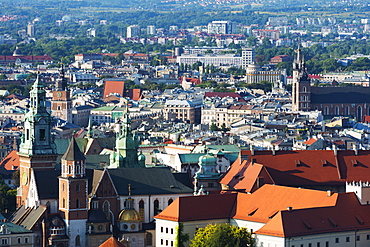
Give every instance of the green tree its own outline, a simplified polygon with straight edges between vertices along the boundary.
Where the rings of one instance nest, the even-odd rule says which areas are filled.
[[[219,129],[215,123],[212,123],[210,127],[210,130],[213,131],[218,131]]]
[[[6,209],[10,211],[14,211],[15,209],[16,190],[11,190],[11,189],[5,182],[1,176],[0,177],[0,212],[4,212]]]
[[[211,224],[203,228],[198,229],[194,237],[191,241],[190,247],[202,247],[206,246],[219,247],[237,247],[254,246],[255,240],[247,230],[246,228],[241,228],[225,223],[220,224]]]
[[[184,233],[184,228],[183,223],[179,223],[179,224],[176,228],[176,235],[175,246],[178,247],[184,247],[186,242],[188,242],[190,238],[188,233]]]

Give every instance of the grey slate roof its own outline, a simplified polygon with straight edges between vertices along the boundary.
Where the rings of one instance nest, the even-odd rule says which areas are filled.
[[[171,173],[170,168],[164,167],[155,167],[151,168],[128,168],[108,169],[108,171],[116,188],[119,195],[128,195],[128,184],[131,184],[132,191],[132,195],[144,195],[167,194],[193,193],[193,189],[185,185],[177,180],[175,176]]]
[[[328,103],[326,104],[339,103],[370,103],[370,87],[311,87],[311,103],[316,104],[318,103],[323,104]]]
[[[81,160],[85,160],[86,159],[82,152],[80,150],[74,138],[72,138],[66,152],[62,157],[62,160],[73,161]]]
[[[38,190],[38,194],[40,199],[57,199],[59,195],[59,186],[58,188],[59,183],[58,176],[60,176],[60,170],[46,170],[42,171],[38,170],[34,170],[34,172],[36,183],[36,187]]]

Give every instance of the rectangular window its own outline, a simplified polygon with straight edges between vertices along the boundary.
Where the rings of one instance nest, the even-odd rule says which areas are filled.
[[[163,234],[163,227],[161,227],[161,231]]]
[[[2,246],[3,245],[7,245],[8,243],[8,239],[6,238],[5,238],[1,239]]]
[[[45,141],[46,139],[46,130],[44,129],[40,129],[39,131],[39,135],[40,141]]]
[[[168,246],[168,240],[166,240],[166,246]]]
[[[328,247],[329,247],[329,241],[326,241],[325,246]]]
[[[320,247],[320,242],[317,242],[317,247]]]
[[[171,234],[173,234],[173,228],[171,228]]]
[[[335,243],[339,243],[339,238],[336,238],[335,241]]]
[[[308,247],[312,247],[312,243],[310,243],[309,242]]]
[[[356,241],[360,241],[360,236],[356,236]]]
[[[346,242],[350,242],[350,237],[346,237]]]
[[[28,243],[28,238],[25,238],[25,243]]]
[[[161,239],[161,245],[163,245],[163,239]]]
[[[30,135],[29,129],[26,129],[26,140],[29,140],[29,133]]]
[[[168,233],[168,228],[166,228],[166,233]]]
[[[370,235],[367,235],[367,240],[370,240]]]

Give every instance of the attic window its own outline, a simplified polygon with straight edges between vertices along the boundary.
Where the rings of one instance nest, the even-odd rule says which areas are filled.
[[[300,160],[295,160],[295,164],[297,168],[298,167],[302,165],[301,164]]]
[[[302,221],[304,225],[305,225],[308,230],[311,230],[312,228],[312,226],[308,221],[304,220]]]
[[[268,217],[268,219],[272,219],[279,211],[276,211]]]
[[[254,213],[259,209],[257,208],[254,209],[249,213],[248,214],[249,217],[254,215]]]
[[[362,219],[363,218],[357,215],[355,215],[356,220],[357,220],[360,225],[364,225],[364,220]]]
[[[328,218],[329,222],[331,223],[333,227],[337,227],[338,225],[336,221],[332,218]]]
[[[321,160],[322,165],[323,167],[328,166],[328,164],[326,160]]]
[[[357,160],[351,160],[352,166],[354,167],[358,165],[358,164]]]

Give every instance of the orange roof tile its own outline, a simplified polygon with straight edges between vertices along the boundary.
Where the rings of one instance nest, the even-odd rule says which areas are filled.
[[[309,145],[311,145],[317,141],[318,140],[314,138],[310,138],[310,139],[304,142],[304,144]]]
[[[2,166],[7,170],[18,170],[19,168],[20,162],[18,152],[14,150],[13,150],[0,162],[0,166]]]
[[[275,184],[287,186],[301,187],[316,186],[344,186],[344,182],[359,181],[368,181],[370,176],[370,151],[366,150],[359,150],[357,155],[352,150],[338,150],[335,156],[333,150],[308,150],[276,151],[274,156],[271,151],[255,151],[252,157],[250,150],[242,150],[242,156],[248,156],[248,162],[252,161],[264,166],[267,173],[264,179],[271,178]],[[237,160],[231,167],[221,180],[221,184],[229,184],[240,189],[240,186],[236,186],[231,178],[238,174],[241,168]],[[247,167],[247,162],[242,164]]]
[[[222,194],[203,196],[198,196],[180,197],[177,199],[170,205],[166,208],[158,215],[154,217],[154,218],[180,222],[189,221],[203,220],[208,219],[219,219],[228,218],[233,215],[234,205],[237,196],[236,192],[231,194]],[[201,207],[198,205],[202,205]]]
[[[125,247],[125,245],[124,245],[117,240],[117,239],[112,236],[113,237],[111,237],[99,246],[100,247]]]

